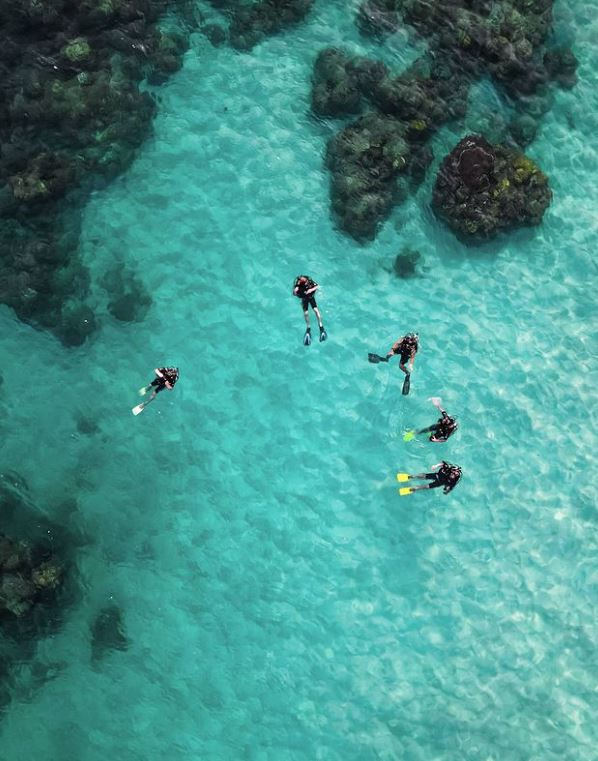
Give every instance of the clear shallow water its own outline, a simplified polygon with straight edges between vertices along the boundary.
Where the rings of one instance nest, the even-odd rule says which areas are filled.
[[[595,756],[596,534],[595,492],[590,476],[595,449],[597,227],[596,194],[598,97],[591,3],[557,11],[558,24],[575,27],[580,83],[571,93],[555,92],[556,104],[528,152],[550,176],[555,198],[542,226],[479,250],[465,249],[435,221],[427,207],[433,172],[416,197],[396,211],[373,245],[361,248],[336,232],[329,221],[328,176],[322,168],[322,150],[332,126],[309,118],[309,74],[314,55],[323,45],[340,44],[368,53],[342,3],[319,3],[307,23],[246,55],[212,47],[198,35],[180,73],[159,91],[162,104],[154,135],[130,171],[93,199],[86,212],[82,250],[97,283],[117,255],[136,268],[155,301],[144,323],[124,326],[105,313],[107,294],[96,284],[93,299],[104,316],[101,332],[82,350],[65,351],[50,337],[20,325],[2,310],[4,440],[3,467],[23,473],[37,502],[51,514],[67,493],[80,499],[75,524],[94,540],[79,553],[78,571],[85,594],[60,634],[39,644],[39,661],[66,663],[55,679],[31,694],[26,665],[0,730],[2,759],[190,759],[591,759]],[[400,500],[393,477],[396,470],[418,471],[445,457],[463,466],[464,480],[448,499],[433,493]],[[121,604],[131,645],[94,668],[90,662],[89,623],[110,598]],[[324,285],[320,302],[331,340],[304,349],[302,312],[290,294],[293,277],[304,270]],[[419,330],[422,342],[409,398],[401,397],[398,367],[372,367],[364,359],[409,329]],[[461,431],[442,449],[400,438],[405,427],[433,422],[430,395],[439,395],[461,421]],[[129,410],[157,362],[181,367],[180,385],[135,420]],[[428,270],[424,278],[403,282],[384,270],[404,244],[422,251]],[[400,34],[383,56],[399,70],[418,54]],[[483,86],[471,112],[491,121],[498,100]],[[437,160],[466,132],[446,129],[433,142]],[[83,413],[99,422],[97,435],[78,434],[75,420]]]

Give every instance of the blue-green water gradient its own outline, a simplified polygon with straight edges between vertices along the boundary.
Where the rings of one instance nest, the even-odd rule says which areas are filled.
[[[556,29],[574,31],[580,82],[572,92],[560,91],[528,153],[550,177],[555,198],[541,227],[477,249],[465,249],[428,210],[433,170],[416,195],[395,211],[375,242],[363,248],[337,232],[331,222],[323,149],[335,126],[309,116],[309,77],[317,50],[331,44],[381,57],[398,72],[423,50],[401,31],[383,52],[360,39],[344,2],[318,2],[308,22],[244,55],[194,37],[183,68],[163,89],[155,132],[128,173],[93,198],[86,210],[81,252],[92,273],[92,304],[101,317],[101,331],[81,350],[65,350],[51,336],[27,328],[2,308],[4,468],[20,471],[47,514],[69,493],[80,501],[74,524],[93,540],[79,551],[76,571],[85,594],[58,635],[40,642],[37,660],[62,664],[57,678],[31,693],[26,664],[0,731],[1,759],[153,761],[159,759],[354,760],[590,761],[596,755],[596,506],[595,487],[597,348],[596,337],[598,112],[596,17],[589,2],[556,8]],[[120,324],[109,315],[101,277],[118,258],[136,269],[154,300],[142,324]],[[92,666],[88,629],[99,609],[112,600],[122,606],[130,647]],[[434,492],[398,497],[395,471],[420,472],[444,457],[463,466],[463,481],[449,497]],[[330,340],[304,348],[302,310],[290,294],[293,278],[304,271],[323,285],[319,300]],[[433,141],[436,163],[468,130],[491,124],[505,107],[487,83],[474,89],[466,125],[442,131]],[[367,351],[383,353],[399,335],[417,329],[421,342],[409,397],[402,397],[399,367],[367,364]],[[404,429],[434,422],[433,394],[460,418],[460,432],[443,446],[401,440]],[[136,419],[131,415],[138,388],[162,365],[178,364],[182,379]],[[388,271],[403,245],[419,250],[426,260],[424,277],[402,282]],[[98,434],[81,435],[75,422],[83,414],[99,422]]]

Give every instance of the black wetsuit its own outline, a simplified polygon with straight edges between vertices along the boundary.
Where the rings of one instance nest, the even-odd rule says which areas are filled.
[[[179,372],[177,368],[158,368],[162,374],[162,376],[157,376],[150,384],[154,389],[156,394],[163,390],[166,386],[167,382],[170,383],[171,388],[173,388],[177,381],[179,376]]]
[[[433,482],[428,486],[431,488],[444,487],[443,490],[445,494],[449,493],[458,483],[462,475],[461,468],[459,467],[443,461],[440,469],[435,472],[425,474],[425,478]]]
[[[431,433],[430,438],[431,441],[446,441],[457,429],[458,425],[455,419],[448,415],[447,411],[442,411],[442,417],[432,426],[428,429]]]
[[[292,294],[301,299],[303,310],[307,311],[309,306],[315,309],[317,305],[314,293],[307,294],[306,291],[310,290],[317,287],[317,283],[307,276],[302,275],[297,277],[295,280]],[[306,278],[307,282],[304,283],[300,282],[301,278]]]
[[[390,350],[393,355],[400,355],[400,363],[404,365],[408,362],[411,357],[413,350],[416,354],[418,347],[418,340],[413,336],[409,335],[404,337]]]

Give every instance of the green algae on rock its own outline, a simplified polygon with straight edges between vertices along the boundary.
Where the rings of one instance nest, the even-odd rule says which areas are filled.
[[[106,184],[130,164],[138,147],[149,134],[156,107],[154,96],[138,87],[145,78],[150,84],[159,84],[180,67],[188,36],[158,27],[163,13],[183,5],[182,0],[169,3],[165,0],[85,0],[80,3],[65,3],[60,0],[17,2],[0,0],[0,68],[3,72],[0,100],[0,302],[10,306],[21,320],[53,331],[66,345],[80,346],[96,327],[96,319],[85,304],[89,280],[81,272],[77,248],[80,211],[90,193]]]
[[[545,211],[550,203],[552,196],[547,177],[531,159],[518,151],[503,145],[492,145],[481,136],[472,135],[464,138],[444,159],[439,169],[433,192],[432,207],[437,216],[444,221],[462,239],[473,242],[491,238],[499,233],[520,227],[540,224]]]

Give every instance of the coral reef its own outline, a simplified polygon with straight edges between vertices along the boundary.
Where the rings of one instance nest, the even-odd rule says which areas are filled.
[[[152,302],[151,296],[139,278],[122,263],[118,263],[106,273],[102,279],[102,285],[111,295],[108,305],[109,312],[117,319],[126,322],[141,321],[145,316]]]
[[[82,542],[68,528],[48,519],[45,514],[30,502],[26,481],[13,471],[0,472],[0,515],[2,519],[2,531],[0,535],[0,708],[14,698],[21,699],[24,690],[27,695],[55,675],[58,664],[45,664],[37,662],[38,643],[41,638],[54,635],[62,625],[64,613],[79,595],[70,570],[73,566],[73,551]],[[68,507],[63,511],[67,520],[76,515],[77,503],[69,496]],[[29,671],[29,679],[23,677],[25,671]]]
[[[0,626],[4,617],[8,615],[19,618],[25,615],[37,604],[49,602],[52,595],[62,582],[63,569],[49,549],[41,544],[34,543],[24,540],[19,540],[0,534]]]
[[[84,303],[87,292],[87,278],[77,261],[78,213],[90,191],[108,181],[128,166],[137,148],[150,131],[155,108],[154,97],[138,88],[142,79],[158,84],[180,67],[187,41],[183,35],[162,30],[158,24],[161,14],[173,4],[163,0],[112,0],[65,3],[60,0],[16,3],[12,0],[0,0],[0,204],[0,301],[12,307],[20,319],[52,330],[69,346],[79,345],[95,330],[96,320]]]
[[[570,89],[575,86],[577,79],[576,73],[577,65],[577,60],[572,50],[568,48],[557,48],[546,52],[543,61],[550,78],[556,81],[559,86],[565,89]]]
[[[369,135],[359,119],[330,140],[327,152],[327,163],[332,172],[331,185],[332,209],[341,229],[359,241],[370,240],[395,203],[405,197],[406,181],[411,191],[421,183],[432,160],[432,153],[425,144],[433,133],[446,122],[461,119],[467,113],[467,98],[472,84],[483,77],[490,77],[514,111],[513,117],[497,127],[494,138],[524,147],[534,139],[540,118],[553,105],[549,82],[554,81],[562,87],[572,87],[575,83],[577,60],[569,48],[545,49],[552,20],[552,0],[502,0],[493,4],[482,0],[362,0],[355,18],[361,32],[382,40],[405,23],[414,28],[428,42],[429,52],[399,76],[392,75],[382,63],[358,57],[334,48],[322,50],[315,61],[312,82],[312,112],[319,117],[341,117],[361,113],[366,107],[397,123],[393,128],[387,120],[382,132],[392,131],[409,145],[404,168],[389,173],[385,150],[377,151],[380,141],[378,137],[368,146]],[[376,118],[368,113],[370,123]],[[361,140],[353,139],[361,132]]]
[[[418,275],[418,266],[422,261],[421,252],[404,247],[400,253],[395,258],[393,265],[393,271],[396,276],[402,279],[407,279],[415,277]]]
[[[92,661],[96,662],[100,660],[109,652],[115,650],[127,650],[129,642],[124,630],[123,616],[120,607],[115,604],[110,604],[100,610],[91,627],[91,651]]]
[[[387,68],[383,63],[356,56],[352,57],[335,48],[326,48],[320,52],[315,62],[312,80],[312,112],[321,117],[337,117],[359,113],[362,106],[362,97],[367,99],[373,88],[377,87],[388,74]]]
[[[512,94],[529,94],[545,83],[548,76],[541,52],[552,23],[552,0],[505,0],[493,3],[481,0],[364,0],[358,12],[357,21],[361,30],[378,34],[394,31],[402,19],[427,39],[432,50],[449,61],[454,73],[460,77],[465,73],[477,77],[488,72]],[[565,66],[574,61],[574,56]]]
[[[265,38],[278,33],[287,27],[298,23],[304,19],[313,5],[314,0],[257,0],[251,3],[245,4],[236,0],[210,0],[212,5],[229,19],[228,36],[231,45],[238,50],[248,51]],[[201,29],[214,44],[220,44],[224,41],[220,32],[214,32],[213,25],[207,24]]]
[[[332,207],[342,229],[359,241],[371,240],[375,236],[379,223],[385,218],[396,201],[399,191],[396,181],[398,175],[406,170],[410,154],[409,145],[405,138],[406,130],[399,121],[372,112],[367,114],[331,138],[327,148],[326,163],[332,174],[331,189]]]
[[[326,154],[326,164],[331,172],[331,196],[333,212],[342,230],[361,242],[373,239],[381,222],[387,217],[393,206],[405,198],[409,186],[413,189],[422,181],[433,156],[425,142],[443,122],[463,115],[467,89],[445,78],[434,62],[422,58],[400,76],[393,77],[384,65],[361,57],[352,58],[334,48],[321,51],[316,62],[312,94],[312,106],[318,115],[339,115],[357,107],[361,101],[367,101],[378,110],[369,112],[330,138]]]
[[[398,3],[393,0],[365,0],[361,4],[358,11],[357,22],[361,33],[368,36],[373,36],[380,37],[395,32],[399,27],[401,22],[398,10]]]
[[[523,226],[539,224],[552,197],[547,178],[533,161],[520,152],[502,145],[492,145],[482,137],[473,135],[465,138],[444,158],[439,170],[433,192],[432,206],[438,217],[442,219],[464,240],[471,241],[491,238],[500,232]]]

